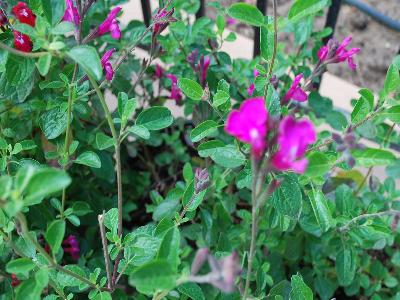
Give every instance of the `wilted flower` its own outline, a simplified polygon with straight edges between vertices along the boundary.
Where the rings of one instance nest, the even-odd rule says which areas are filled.
[[[199,66],[198,66],[200,74],[200,81],[203,88],[206,81],[206,80],[208,69],[211,61],[209,57],[208,56],[204,57],[204,55],[201,55],[200,60]]]
[[[8,20],[6,15],[4,14],[3,10],[0,10],[0,26],[4,26],[8,24]]]
[[[293,116],[288,115],[284,118],[279,125],[277,142],[279,147],[278,151],[273,156],[271,160],[272,166],[276,169],[282,171],[292,170],[297,173],[304,173],[308,163],[307,159],[303,157],[308,146],[316,141],[316,133],[313,124],[308,120],[304,120],[296,121]]]
[[[308,99],[308,95],[302,89],[300,86],[300,82],[303,77],[303,74],[298,74],[293,81],[293,82],[291,86],[286,94],[284,98],[284,102],[286,103],[292,99],[297,101],[302,102],[306,101]]]
[[[239,110],[234,110],[229,114],[226,122],[225,131],[234,136],[243,142],[251,145],[253,154],[257,159],[262,155],[266,145],[265,139],[267,132],[267,126],[268,112],[265,106],[264,98],[259,97],[245,100],[240,106]]]
[[[177,85],[177,78],[175,75],[171,74],[167,74],[166,77],[171,80],[171,90],[170,99],[173,99],[179,102],[182,100],[182,94],[180,90]]]
[[[30,26],[35,27],[36,16],[33,14],[32,10],[28,7],[26,3],[22,2],[18,2],[12,9],[12,11],[15,16],[19,21],[19,22],[30,25]]]
[[[16,31],[13,32],[14,36],[14,47],[18,50],[25,52],[31,52],[33,47],[32,41],[31,40],[29,36]]]
[[[209,174],[207,169],[196,168],[195,172],[194,185],[195,183],[194,189],[195,187],[195,193],[197,194],[206,189],[210,185],[210,181]]]
[[[63,17],[62,20],[65,21],[71,22],[78,26],[80,21],[80,16],[78,10],[74,5],[72,0],[66,0],[66,9]]]
[[[109,60],[110,60],[110,58],[115,51],[115,49],[110,49],[112,50],[109,50],[103,55],[101,59],[101,63],[106,75],[106,80],[110,81],[112,80],[114,75],[114,71],[112,65]]]
[[[235,25],[237,24],[237,20],[233,18],[229,17],[226,19],[226,23],[229,27],[231,25]]]
[[[78,260],[80,251],[79,244],[75,236],[73,235],[69,235],[62,243],[62,245],[64,252],[69,253],[71,256],[73,260]]]
[[[351,153],[351,150],[356,149],[363,149],[364,145],[357,143],[357,140],[353,130],[352,127],[349,127],[343,137],[336,133],[332,133],[332,139],[335,141],[336,145],[336,150],[343,153],[343,157],[350,168],[354,167],[356,162]]]
[[[109,32],[114,39],[120,39],[121,35],[121,31],[117,20],[116,19],[117,16],[122,9],[121,7],[115,7],[115,8],[111,10],[107,17],[99,26],[97,30],[97,36],[101,36]]]
[[[318,52],[318,57],[320,61],[326,63],[326,64],[343,62],[347,60],[350,69],[355,70],[356,66],[353,60],[353,56],[357,54],[361,49],[359,48],[352,48],[349,50],[345,49],[350,43],[353,37],[349,36],[343,40],[343,41],[340,45],[337,41],[333,39],[329,40],[328,44],[320,48]]]

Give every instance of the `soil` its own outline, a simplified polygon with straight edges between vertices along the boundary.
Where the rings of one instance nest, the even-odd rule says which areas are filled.
[[[335,38],[340,41],[349,35],[353,36],[352,47],[360,47],[362,50],[356,58],[356,62],[358,67],[356,72],[352,72],[347,66],[347,64],[333,65],[328,67],[329,72],[350,82],[362,87],[367,87],[377,92],[383,87],[386,72],[394,57],[399,53],[400,47],[400,32],[393,31],[378,23],[370,17],[361,12],[356,8],[346,5],[342,5],[335,32]],[[399,0],[361,0],[365,3],[368,4],[386,15],[396,20],[400,20],[400,7]],[[278,15],[286,15],[291,5],[292,0],[278,0]],[[253,38],[254,33],[252,28],[242,24],[237,24],[233,29],[246,36]],[[293,47],[293,37],[287,34],[280,34],[279,38],[280,42],[287,42],[286,50],[296,51]],[[325,21],[325,17],[315,19],[315,25],[317,29],[323,28]],[[233,3],[242,1],[228,0],[220,0],[221,4],[226,7]],[[268,1],[267,13],[272,12],[272,1]],[[211,17],[216,14],[212,9],[207,9],[208,13]],[[247,0],[246,2],[255,4],[256,0]]]

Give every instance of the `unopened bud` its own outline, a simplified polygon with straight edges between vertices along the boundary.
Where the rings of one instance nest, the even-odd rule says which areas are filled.
[[[204,190],[208,188],[210,184],[210,180],[209,173],[207,169],[196,168],[195,173],[195,181],[194,179],[195,187],[195,193],[197,194]]]
[[[270,82],[275,89],[277,89],[279,81],[278,77],[274,74],[270,79]]]
[[[205,261],[206,261],[209,254],[209,252],[208,248],[202,248],[198,250],[193,261],[191,268],[191,274],[193,275],[197,274],[203,265]]]

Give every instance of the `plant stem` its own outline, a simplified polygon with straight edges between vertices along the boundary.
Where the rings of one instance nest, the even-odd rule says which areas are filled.
[[[21,229],[24,237],[30,241],[35,247],[38,252],[44,257],[49,264],[57,270],[73,277],[88,285],[92,288],[94,289],[98,289],[100,288],[99,287],[88,279],[67,269],[64,268],[56,263],[53,259],[37,241],[33,238],[29,232],[27,225],[25,216],[21,213],[18,213],[17,216],[16,216],[21,226]],[[108,289],[99,289],[101,290],[107,290],[108,292]]]
[[[273,8],[274,34],[274,41],[273,54],[271,60],[268,76],[270,78],[272,75],[274,65],[277,53],[277,45],[278,39],[277,34],[278,36],[277,15],[277,0],[273,0]]]
[[[353,224],[360,220],[364,219],[373,218],[377,218],[385,216],[400,215],[400,211],[394,210],[390,210],[386,211],[376,213],[364,214],[363,214],[356,217],[347,222],[345,225],[341,226],[338,230],[340,232],[348,231]]]
[[[72,78],[71,83],[69,86],[69,92],[67,108],[67,125],[64,144],[64,158],[66,161],[64,165],[63,166],[63,170],[65,170],[68,163],[69,157],[70,135],[70,125],[72,117],[73,95],[73,84],[76,79],[76,78],[78,67],[77,63],[75,65]],[[64,218],[64,214],[66,198],[66,188],[64,188],[62,192],[62,203],[60,212],[61,218],[62,219]]]
[[[107,240],[105,235],[104,216],[104,212],[103,210],[103,214],[98,216],[98,220],[100,229],[101,239],[102,239],[103,253],[105,262],[107,277],[108,282],[107,285],[109,289],[112,289],[112,276],[110,266],[110,259],[108,253],[108,249]]]
[[[37,58],[51,53],[48,52],[24,52],[13,48],[1,42],[0,43],[0,48],[5,50],[13,54],[24,57],[31,58]]]
[[[259,170],[258,163],[255,158],[252,158],[252,217],[251,236],[250,247],[248,257],[248,264],[247,269],[245,286],[243,294],[243,300],[246,300],[250,284],[251,275],[253,262],[254,258],[256,241],[257,235],[258,226],[257,203],[257,198],[258,174]]]
[[[372,166],[368,168],[368,170],[361,183],[357,189],[357,190],[352,194],[356,197],[362,189],[364,186],[368,178],[371,174],[373,169],[373,166]]]

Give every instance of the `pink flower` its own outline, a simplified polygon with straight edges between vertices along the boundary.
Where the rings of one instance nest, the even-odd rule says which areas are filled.
[[[170,99],[174,99],[175,101],[179,103],[182,99],[182,94],[180,90],[177,85],[177,78],[175,75],[171,74],[167,74],[166,77],[171,80],[171,90]]]
[[[273,156],[271,160],[272,166],[277,170],[283,171],[292,170],[297,173],[304,173],[308,163],[307,159],[303,158],[304,155],[308,146],[316,141],[316,133],[313,124],[308,120],[301,120],[297,122],[294,117],[289,115],[284,118],[279,125],[277,143],[278,141],[279,149]]]
[[[253,96],[255,89],[255,85],[253,82],[248,88],[247,90],[248,94],[250,97]]]
[[[334,40],[330,40],[327,45],[320,48],[318,52],[318,56],[321,62],[325,62],[326,64],[333,63],[338,63],[343,62],[347,60],[350,70],[356,70],[356,64],[354,63],[353,56],[360,52],[361,48],[352,48],[349,50],[345,49],[350,43],[353,37],[349,36],[343,40],[343,41],[340,45]]]
[[[229,134],[235,137],[242,142],[250,144],[252,148],[252,153],[256,158],[260,158],[264,151],[266,144],[265,140],[267,132],[267,126],[268,112],[265,106],[264,98],[259,97],[257,98],[248,99],[243,102],[238,110],[231,111],[226,122],[225,131]]]
[[[226,23],[229,27],[231,25],[235,25],[237,24],[237,20],[233,18],[229,17],[226,19]]]
[[[80,252],[79,244],[75,236],[73,235],[69,235],[62,243],[62,245],[64,252],[69,253],[71,256],[73,260],[78,260],[80,256],[79,254]]]
[[[80,21],[80,16],[78,10],[74,5],[72,0],[66,0],[66,9],[63,17],[62,20],[65,21],[71,22],[78,26]]]
[[[99,26],[97,30],[97,36],[100,36],[110,32],[112,37],[113,38],[118,40],[121,36],[121,31],[119,27],[118,22],[116,19],[117,16],[122,9],[121,7],[115,7],[115,8],[111,10],[107,17]]]
[[[110,81],[112,80],[114,75],[114,71],[112,65],[109,61],[112,55],[116,50],[114,49],[110,49],[112,50],[109,50],[103,55],[101,59],[101,63],[106,75],[106,80]]]
[[[199,66],[201,85],[203,86],[205,85],[208,69],[211,62],[210,58],[207,55],[205,58],[203,54],[200,58],[200,62]]]
[[[303,77],[303,74],[300,74],[296,76],[291,86],[286,94],[284,98],[284,102],[286,103],[290,100],[292,99],[297,101],[302,102],[306,101],[308,99],[308,95],[303,91],[299,85],[300,85],[300,82]]]
[[[256,84],[252,83],[247,90],[248,94],[250,97],[253,96],[255,89],[255,85]],[[254,78],[256,78],[259,74],[258,70],[255,68],[254,67],[253,74]]]
[[[164,71],[162,67],[158,64],[156,64],[155,69],[154,77],[155,76],[157,78],[162,78],[164,73]]]

